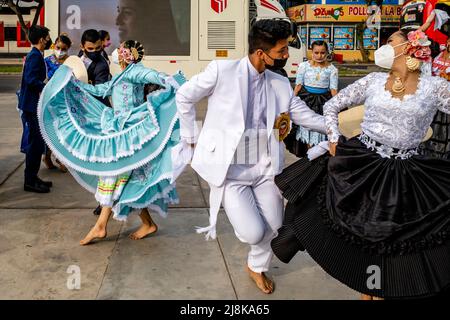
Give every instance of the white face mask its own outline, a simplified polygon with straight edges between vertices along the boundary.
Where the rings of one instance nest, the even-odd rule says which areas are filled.
[[[395,59],[404,54],[402,53],[398,55],[396,57],[394,48],[405,44],[409,42],[405,42],[394,46],[387,44],[382,46],[378,49],[376,50],[374,54],[375,58],[375,64],[380,67],[387,69],[391,69]]]
[[[55,48],[54,53],[55,57],[58,59],[60,59],[66,56],[67,56],[67,51],[57,50]]]
[[[113,63],[118,65],[120,64],[119,59],[118,49],[115,49],[112,53],[112,61]]]

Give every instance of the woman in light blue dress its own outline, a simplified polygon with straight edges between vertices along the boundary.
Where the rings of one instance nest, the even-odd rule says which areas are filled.
[[[126,41],[113,54],[113,60],[120,65],[123,71],[109,82],[95,86],[83,83],[74,78],[71,69],[65,66],[60,67],[44,90],[39,107],[39,120],[44,139],[55,154],[68,168],[77,181],[94,195],[103,208],[96,224],[80,244],[85,245],[89,244],[95,239],[105,238],[107,233],[107,224],[111,215],[117,220],[125,221],[133,209],[141,209],[142,227],[129,237],[136,240],[155,232],[158,228],[150,217],[149,210],[155,211],[164,217],[167,216],[168,205],[179,202],[175,187],[171,157],[172,148],[179,143],[179,128],[175,100],[175,91],[186,79],[179,73],[171,77],[144,67],[140,62],[145,54],[141,43],[134,41]],[[149,83],[160,85],[162,89],[144,96],[144,86]],[[94,97],[111,97],[114,108],[108,108]]]
[[[293,93],[298,96],[314,111],[319,114],[323,115],[323,105],[335,95],[337,94],[338,86],[338,72],[337,68],[327,61],[328,50],[328,46],[326,42],[321,40],[312,42],[312,60],[301,63],[298,68],[296,82],[296,86]],[[304,157],[309,148],[327,140],[327,136],[320,133],[314,132],[302,127],[293,126],[292,132],[285,142],[288,150],[299,157]]]

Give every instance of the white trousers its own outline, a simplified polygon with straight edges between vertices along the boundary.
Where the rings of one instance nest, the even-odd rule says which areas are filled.
[[[239,240],[250,245],[250,251],[248,257],[248,266],[253,271],[259,273],[268,271],[273,254],[270,243],[272,239],[277,236],[277,231],[282,225],[284,211],[283,200],[279,190],[275,184],[273,175],[268,175],[263,172],[267,167],[267,161],[265,165],[260,163],[252,167],[237,165],[231,166],[224,184],[223,198],[222,202],[228,218],[234,229],[234,231]]]

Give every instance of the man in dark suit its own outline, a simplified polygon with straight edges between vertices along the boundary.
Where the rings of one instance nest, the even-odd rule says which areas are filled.
[[[90,84],[95,85],[101,84],[107,82],[111,79],[109,63],[102,54],[103,50],[103,44],[99,31],[90,28],[83,33],[81,41],[81,50],[79,54],[85,65],[88,73],[88,79]],[[107,106],[111,107],[110,101],[107,98],[95,97]],[[99,215],[101,211],[101,206],[99,206],[93,211],[94,215]]]
[[[37,110],[40,95],[45,85],[46,77],[46,66],[43,56],[44,50],[48,50],[52,43],[49,33],[49,29],[39,26],[30,28],[28,37],[33,47],[27,56],[24,66],[19,99],[19,109],[23,111],[22,118],[28,127],[28,147],[26,151],[26,158],[24,190],[28,192],[45,193],[49,193],[52,183],[41,180],[38,176],[40,167],[41,157],[44,151],[45,144],[39,129]]]
[[[81,43],[81,49],[79,56],[85,64],[88,74],[88,79],[90,84],[95,85],[101,84],[107,82],[111,79],[109,63],[102,54],[103,50],[103,46],[100,34],[97,30],[89,29],[84,32],[82,36]],[[109,99],[105,98],[96,98],[107,106],[111,107]]]

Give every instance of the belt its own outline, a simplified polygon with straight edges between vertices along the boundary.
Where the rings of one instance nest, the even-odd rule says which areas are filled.
[[[419,154],[417,148],[405,149],[400,149],[391,147],[381,143],[373,139],[363,132],[358,139],[369,149],[376,152],[378,154],[383,158],[400,159],[404,160],[412,157]]]

